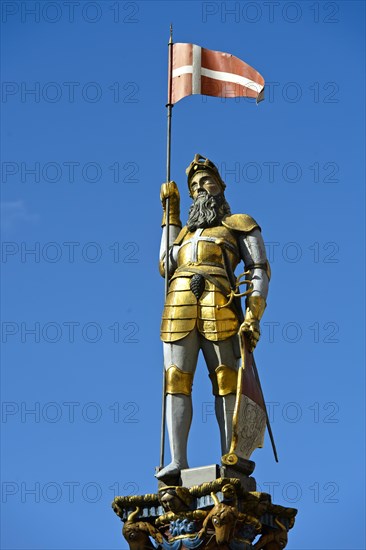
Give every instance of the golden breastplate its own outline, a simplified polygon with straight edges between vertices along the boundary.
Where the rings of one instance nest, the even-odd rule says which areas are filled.
[[[214,228],[198,229],[193,233],[188,232],[185,236],[180,246],[177,259],[178,269],[184,269],[184,266],[196,265],[199,266],[207,266],[208,272],[217,271],[210,268],[218,268],[225,269],[222,250],[224,246],[233,271],[239,262],[239,254],[236,240],[233,234],[224,226],[212,227]]]

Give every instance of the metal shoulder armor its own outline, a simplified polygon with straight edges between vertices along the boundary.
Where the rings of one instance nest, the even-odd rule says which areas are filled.
[[[246,214],[234,214],[226,217],[222,220],[222,224],[229,229],[236,231],[248,233],[256,228],[261,229],[255,220],[250,216]]]
[[[178,235],[173,244],[174,245],[181,245],[184,238],[189,231],[187,226],[185,225],[180,231]]]

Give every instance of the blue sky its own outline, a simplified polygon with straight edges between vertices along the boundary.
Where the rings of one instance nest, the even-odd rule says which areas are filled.
[[[300,509],[288,546],[292,550],[364,550],[364,302],[364,2],[83,2],[79,3],[2,1],[2,275],[2,548],[9,550],[112,549],[127,548],[109,503],[116,494],[155,493],[154,469],[159,460],[162,356],[159,329],[164,289],[157,267],[161,213],[158,190],[165,177],[167,43],[171,21],[174,26],[174,39],[232,53],[258,69],[267,82],[267,99],[257,106],[252,101],[189,97],[173,108],[172,176],[180,187],[183,221],[190,203],[184,170],[197,152],[214,160],[221,170],[232,211],[249,213],[260,223],[274,273],[256,356],[279,454],[279,465],[274,462],[268,438],[264,449],[255,451],[257,485],[279,504]],[[189,445],[190,466],[211,464],[219,461],[219,440],[205,364],[201,359],[194,382],[194,418]]]

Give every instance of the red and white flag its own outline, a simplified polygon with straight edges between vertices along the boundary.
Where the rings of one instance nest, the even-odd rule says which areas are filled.
[[[256,70],[240,59],[230,54],[211,50],[193,44],[183,43],[177,43],[172,45],[172,85],[170,103],[174,104],[187,95],[198,94],[220,97],[245,97],[256,98],[258,103],[263,99],[264,79]]]

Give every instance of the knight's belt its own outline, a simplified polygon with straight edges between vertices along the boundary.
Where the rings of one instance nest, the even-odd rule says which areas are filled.
[[[205,264],[203,265],[187,266],[187,265],[177,268],[174,274],[171,279],[171,281],[179,277],[189,277],[195,274],[201,275],[202,276],[217,287],[225,296],[229,293],[230,289],[224,286],[216,277],[222,277],[227,278],[227,274],[225,269],[217,266],[210,266]],[[209,269],[209,272],[206,270]]]

